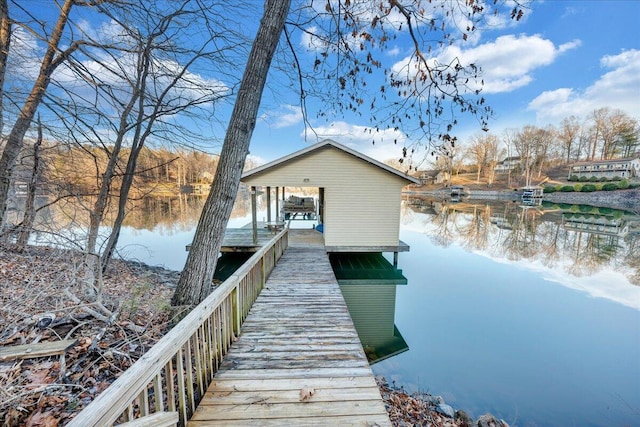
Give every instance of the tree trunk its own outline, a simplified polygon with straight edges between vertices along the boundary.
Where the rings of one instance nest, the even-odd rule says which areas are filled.
[[[119,238],[119,234],[126,215],[126,206],[130,189],[133,183],[138,157],[143,146],[144,140],[131,149],[122,183],[119,196],[117,215],[104,251],[101,261],[101,267],[103,272],[106,270],[115,250]]]
[[[4,124],[4,111],[3,107],[4,91],[4,83],[6,74],[7,60],[10,46],[12,30],[11,25],[11,21],[8,15],[8,9],[7,0],[0,0],[0,132],[1,134]]]
[[[40,149],[43,139],[42,127],[39,116],[38,118],[38,136],[33,148],[33,163],[32,172],[29,183],[27,193],[22,224],[20,228],[16,244],[18,252],[22,252],[28,242],[35,218],[35,196],[37,183],[39,179],[40,169]]]
[[[220,155],[220,159],[211,190],[206,201],[197,227],[189,254],[172,300],[172,305],[195,305],[202,301],[211,291],[213,277],[224,234],[235,200],[244,164],[248,151],[265,83],[273,55],[283,31],[291,0],[266,0],[263,16],[249,56]]]
[[[60,12],[59,17],[48,44],[46,52],[43,58],[38,76],[29,94],[7,139],[5,148],[0,159],[0,225],[2,224],[6,209],[11,176],[15,163],[23,144],[24,137],[42,100],[50,81],[51,76],[54,70],[71,51],[77,47],[70,47],[64,54],[54,58],[55,54],[58,50],[58,46],[68,19],[69,13],[75,0],[65,0]]]

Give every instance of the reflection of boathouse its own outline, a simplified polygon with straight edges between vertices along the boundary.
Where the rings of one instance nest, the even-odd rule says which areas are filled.
[[[407,285],[407,280],[400,270],[395,267],[380,254],[366,253],[339,254],[330,254],[330,261],[363,347],[370,363],[375,363],[408,350],[408,346],[395,324],[396,289],[397,285]]]
[[[629,227],[626,221],[622,218],[616,218],[612,216],[595,215],[591,214],[565,212],[562,217],[563,223],[563,227],[568,230],[586,232],[596,234],[612,236],[623,237],[627,235],[629,231]]]
[[[527,186],[522,189],[521,201],[524,205],[531,206],[539,206],[542,204],[543,192],[543,188],[539,186]]]

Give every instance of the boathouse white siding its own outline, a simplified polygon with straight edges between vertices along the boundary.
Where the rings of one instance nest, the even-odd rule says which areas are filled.
[[[401,191],[404,186],[417,180],[330,140],[326,140],[309,148],[244,174],[241,181],[250,186],[291,187],[312,187],[324,189],[324,210],[323,221],[325,245],[328,251],[366,250],[373,251],[396,251],[399,245],[399,236]]]

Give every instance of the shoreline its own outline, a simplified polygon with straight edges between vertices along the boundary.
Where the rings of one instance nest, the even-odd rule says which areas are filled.
[[[563,192],[547,193],[543,195],[542,200],[554,203],[579,204],[636,211],[640,212],[640,189],[632,189],[630,190],[600,191],[587,193],[577,192]],[[521,197],[521,192],[517,191],[501,190],[479,190],[471,189],[468,196],[464,200],[488,200],[519,201]],[[443,199],[450,199],[447,189],[441,189],[431,190],[425,189],[423,190],[417,190],[403,191],[402,195],[413,196],[424,196],[435,197]]]

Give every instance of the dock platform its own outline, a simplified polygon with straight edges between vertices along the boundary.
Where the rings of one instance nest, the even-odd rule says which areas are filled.
[[[188,427],[221,426],[272,426],[276,425],[317,426],[391,426],[390,422],[378,388],[325,251],[320,234],[313,230],[291,230],[288,248],[271,274],[243,325],[240,337],[233,344],[192,418],[188,423]]]

